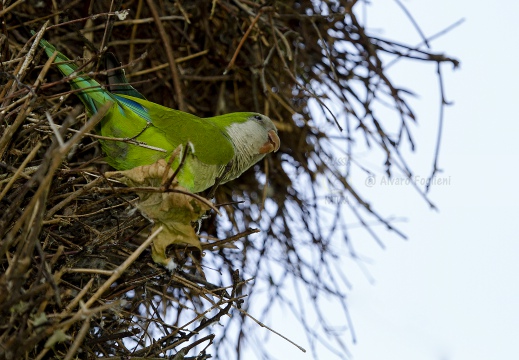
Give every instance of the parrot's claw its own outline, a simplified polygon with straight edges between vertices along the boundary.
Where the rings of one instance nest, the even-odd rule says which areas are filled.
[[[180,268],[180,265],[176,263],[173,259],[174,258],[170,258],[168,262],[164,265],[166,269],[170,271],[172,273],[179,268]]]

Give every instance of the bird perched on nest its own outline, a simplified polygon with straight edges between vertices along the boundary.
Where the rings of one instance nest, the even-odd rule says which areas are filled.
[[[76,72],[78,67],[59,51],[54,62],[64,76],[71,76],[69,82],[73,89],[81,90],[76,93],[85,106],[88,114],[93,115],[107,102],[114,103],[100,122],[98,133],[103,136],[108,137],[131,139],[148,146],[143,147],[131,142],[100,140],[107,162],[117,170],[127,170],[139,166],[151,164],[162,158],[167,160],[178,146],[191,145],[190,151],[176,179],[180,185],[194,193],[202,191],[217,183],[222,184],[238,177],[267,154],[278,150],[280,145],[277,129],[269,117],[255,112],[238,112],[207,118],[201,118],[192,114],[168,108],[146,100],[143,96],[127,83],[123,70],[118,72],[118,81],[127,85],[115,86],[112,92],[106,90],[96,81],[87,75]],[[50,58],[57,50],[53,45],[42,39],[39,44]],[[171,163],[173,170],[179,166],[180,156]]]
[[[119,83],[111,86],[112,91],[106,90],[96,81],[86,74],[79,72],[77,66],[45,40],[40,40],[40,45],[49,57],[58,52],[54,62],[62,74],[67,77],[70,84],[86,108],[88,115],[92,116],[107,103],[112,104],[99,123],[97,132],[104,137],[114,138],[113,142],[105,139],[100,140],[107,162],[116,169],[126,184],[132,186],[155,186],[164,173],[173,175],[185,158],[175,178],[180,186],[193,193],[203,191],[214,185],[222,184],[238,177],[267,154],[279,150],[280,144],[277,129],[269,117],[253,112],[239,112],[207,118],[202,118],[148,101],[128,83],[122,70],[112,70],[108,83]],[[153,241],[152,254],[153,260],[171,270],[176,268],[175,260],[166,256],[166,247],[172,244],[202,248],[197,235],[191,225],[209,208],[207,204],[196,202],[193,197],[177,193],[150,194],[137,192],[140,200],[137,206],[143,214],[153,221],[155,229],[161,226],[163,230]],[[172,160],[171,169],[165,169],[168,160],[179,147],[182,152]]]

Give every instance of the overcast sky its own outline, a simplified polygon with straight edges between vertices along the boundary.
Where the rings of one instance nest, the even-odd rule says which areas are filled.
[[[433,51],[445,53],[461,60],[461,68],[455,71],[446,65],[443,69],[447,98],[455,103],[446,110],[440,162],[447,183],[432,187],[431,198],[440,210],[432,212],[427,205],[409,186],[381,184],[381,179],[369,190],[373,205],[384,215],[402,217],[399,226],[409,237],[408,242],[389,235],[385,238],[386,250],[382,250],[366,237],[365,248],[359,249],[373,259],[369,269],[373,278],[373,283],[359,272],[350,274],[354,286],[348,295],[349,310],[355,326],[357,344],[352,345],[347,335],[345,339],[354,359],[447,360],[519,359],[519,248],[517,224],[519,196],[516,183],[519,177],[517,168],[519,123],[515,109],[518,105],[519,34],[517,23],[519,4],[513,1],[501,2],[495,8],[489,2],[461,0],[456,1],[440,0],[433,2],[402,0],[428,37],[465,17],[464,24],[431,43]],[[425,177],[429,174],[437,131],[439,94],[434,65],[427,66],[407,62],[395,66],[390,73],[392,80],[418,93],[420,97],[411,102],[420,122],[413,132],[418,146],[417,152],[407,156],[417,175]],[[396,3],[392,1],[375,1],[367,9],[367,24],[371,32],[408,44],[418,44],[421,39]],[[279,359],[312,359],[311,353],[303,354],[289,344],[271,337],[270,347]],[[270,324],[308,349],[306,338],[286,320]],[[323,350],[323,359],[336,359]]]

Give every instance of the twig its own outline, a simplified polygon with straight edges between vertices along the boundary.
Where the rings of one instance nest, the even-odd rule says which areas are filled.
[[[221,247],[226,244],[234,242],[241,238],[255,233],[259,233],[260,231],[261,230],[257,229],[250,228],[240,233],[227,238],[223,240],[216,241],[211,243],[205,243],[201,244],[202,250],[214,250],[212,249],[217,248]],[[199,236],[203,238],[205,236]]]
[[[65,310],[62,312],[62,316],[68,315],[79,303],[84,296],[85,296],[92,286],[93,282],[94,282],[94,278],[91,278],[88,282],[75,297],[67,306]]]
[[[45,114],[48,121],[53,132],[60,147],[62,147],[65,145],[64,141],[59,132],[58,128],[54,122],[52,118],[52,117],[48,111],[45,111]]]
[[[88,333],[91,328],[91,316],[87,316],[82,325],[79,331],[74,337],[74,341],[68,351],[65,357],[64,356],[64,360],[71,360],[79,349],[79,348],[83,342],[84,339]]]
[[[222,215],[211,201],[199,195],[186,191],[175,188],[165,189],[162,187],[117,187],[115,188],[94,188],[93,190],[100,193],[114,193],[112,192],[121,193],[153,193],[170,192],[177,193],[185,195],[190,196],[203,203],[208,206],[218,214]],[[108,172],[104,174],[108,177],[113,177],[121,174],[117,172]]]
[[[148,6],[151,12],[163,43],[167,55],[174,86],[175,91],[177,99],[178,105],[179,110],[183,111],[187,110],[184,100],[182,92],[181,87],[179,76],[177,68],[175,64],[175,60],[173,52],[171,47],[170,40],[167,35],[163,25],[161,21],[157,10],[153,0],[147,0]]]
[[[89,307],[96,301],[100,298],[100,297],[122,274],[140,255],[151,243],[156,236],[164,229],[161,225],[157,230],[156,230],[133,252],[131,256],[126,259],[120,266],[113,271],[113,275],[106,281],[103,284],[90,299],[86,302],[85,306]]]
[[[84,193],[92,188],[102,181],[102,178],[98,178],[90,182],[84,186],[80,189],[74,192],[69,195],[63,200],[48,211],[46,215],[46,220],[48,220],[58,211],[71,202],[75,199],[84,194]]]
[[[0,17],[9,12],[16,7],[21,4],[25,2],[27,0],[19,0],[17,1],[6,8],[0,11]]]
[[[39,141],[36,145],[27,156],[10,179],[6,186],[5,187],[0,194],[0,201],[1,201],[14,183],[18,178],[18,177],[22,175],[25,168],[28,163],[32,160],[39,150],[43,144]]]
[[[109,102],[100,108],[98,113],[91,117],[89,121],[63,146],[53,151],[54,157],[53,155],[52,162],[48,170],[39,187],[28,205],[25,209],[21,216],[13,227],[10,232],[11,236],[14,236],[21,226],[36,204],[39,197],[44,190],[50,183],[53,177],[54,173],[60,165],[62,160],[70,150],[74,144],[78,143],[85,133],[89,131],[101,120],[113,103]]]
[[[164,69],[170,66],[169,62],[159,65],[149,68],[136,72],[129,74],[128,73],[128,77],[133,77],[155,72],[159,70]],[[209,51],[210,50],[203,50],[203,51],[183,57],[175,59],[175,63],[178,64],[198,57],[206,55]],[[230,77],[219,77],[219,79],[228,79],[232,77]],[[181,79],[182,78],[189,75],[180,75]]]
[[[428,48],[430,48],[430,46],[425,35],[416,21],[405,5],[399,0],[394,0],[400,7],[404,12],[411,22],[419,34],[421,36],[424,43],[427,47]]]
[[[134,23],[133,24],[130,37],[129,60],[129,62],[132,62],[134,58],[135,48],[134,40],[136,39],[138,24],[142,23],[141,21],[145,19],[138,19],[141,15],[143,6],[143,0],[139,0],[138,2],[137,9],[135,14],[135,18],[132,23]],[[154,18],[150,18],[151,21],[154,21]],[[163,18],[160,19],[163,20]]]
[[[67,269],[68,274],[69,273],[79,273],[96,274],[110,276],[114,274],[114,271],[108,270],[99,269],[83,268],[71,268]]]
[[[268,11],[272,11],[274,7],[267,6],[260,9],[257,14],[252,21],[237,47],[231,60],[227,66],[222,75],[226,75],[233,67],[239,53],[241,49],[253,28],[263,14],[264,13]]]
[[[280,337],[287,341],[296,347],[303,352],[306,353],[306,349],[296,343],[285,336],[269,327],[258,320],[242,309],[238,309],[242,314],[251,319],[255,322],[260,326],[265,328]]]
[[[184,165],[186,159],[191,147],[189,143],[184,146],[181,144],[178,145],[170,156],[165,169],[163,175],[161,182],[161,186],[166,190],[170,188],[173,181],[177,176],[180,171]],[[184,148],[184,152],[182,153],[182,157],[180,161],[178,166],[170,177],[168,178],[169,171],[174,161],[182,151]]]
[[[430,189],[431,181],[439,170],[438,166],[438,162],[440,150],[442,134],[443,130],[444,114],[445,106],[449,104],[445,97],[445,93],[443,81],[443,77],[441,71],[441,64],[439,61],[437,64],[437,69],[439,85],[440,95],[440,109],[438,125],[437,139],[435,149],[433,164],[432,170],[427,182],[425,190],[427,194]]]

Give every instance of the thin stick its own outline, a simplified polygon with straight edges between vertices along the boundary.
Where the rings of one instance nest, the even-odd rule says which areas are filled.
[[[36,145],[29,154],[24,160],[20,166],[11,178],[9,182],[8,182],[6,186],[0,194],[0,200],[2,200],[4,196],[5,196],[7,192],[22,173],[26,166],[34,157],[41,147],[43,143],[39,142]]]
[[[26,116],[32,109],[31,105],[32,95],[26,99],[26,100],[14,122],[2,136],[0,139],[0,158],[2,158],[6,150],[8,145],[19,127],[23,122],[25,120]],[[43,25],[43,26],[39,33],[37,34],[36,39],[25,58],[24,63],[20,67],[16,75],[19,81],[22,79],[26,70],[27,66],[31,63],[39,41],[42,37],[48,22]],[[49,59],[41,72],[46,71],[54,59]],[[34,87],[37,88],[41,81],[39,76],[35,82]],[[16,88],[12,87],[8,96],[12,94]]]
[[[157,147],[145,144],[144,142],[137,141],[133,139],[129,138],[120,138],[110,137],[92,134],[86,134],[86,136],[102,140],[114,141],[118,141],[123,142],[137,146],[156,151],[160,152],[167,153],[167,150]],[[68,130],[75,132],[77,130],[71,129]]]
[[[231,243],[236,241],[241,238],[255,233],[259,233],[261,231],[258,229],[250,228],[245,231],[235,235],[223,240],[219,240],[211,243],[207,243],[201,244],[202,251],[203,250],[211,250],[215,247],[220,247],[228,243]],[[199,236],[203,238],[205,236]]]
[[[114,273],[114,271],[110,270],[94,269],[90,268],[70,268],[66,270],[69,273],[85,273],[92,274],[109,275],[113,275]]]
[[[62,313],[62,315],[68,315],[80,301],[89,290],[94,282],[94,278],[92,277],[88,282],[82,289],[74,299],[73,299]]]
[[[172,175],[168,180],[167,177],[167,168],[165,171],[165,175],[162,180],[161,184],[163,188],[167,191],[171,185],[173,181],[177,176],[180,171],[183,167],[189,153],[192,148],[191,144],[188,142],[184,147],[184,153],[183,151],[182,157],[178,166],[175,170]],[[168,162],[168,169],[172,167],[171,166],[173,161],[171,158]],[[180,144],[175,150],[175,151],[179,150],[180,151],[182,150],[182,146]],[[178,156],[177,154],[175,157]]]
[[[161,225],[157,230],[150,235],[147,240],[142,243],[118,268],[113,271],[113,275],[107,280],[85,304],[86,307],[90,307],[93,303],[99,299],[100,297],[122,274],[140,255],[151,243],[156,236],[164,229]]]
[[[133,24],[130,37],[129,59],[129,62],[132,62],[134,58],[135,46],[134,41],[136,37],[138,25],[140,23],[139,20],[144,20],[139,18],[141,15],[143,4],[143,0],[139,0],[138,3],[136,12],[135,16],[135,20],[133,20]],[[152,17],[151,20],[153,21]]]
[[[167,35],[164,27],[161,21],[157,10],[153,0],[147,0],[148,5],[154,19],[158,30],[167,54],[169,64],[174,86],[175,92],[177,96],[178,108],[182,111],[186,111],[187,109],[183,98],[179,76],[170,42],[170,40]]]
[[[268,6],[261,9],[251,23],[249,27],[243,36],[235,51],[235,52],[231,60],[222,75],[226,75],[232,68],[233,67],[239,53],[249,35],[256,23],[257,23],[261,16],[264,12],[272,10],[274,8]]]
[[[201,202],[209,207],[213,210],[219,215],[222,215],[211,201],[199,195],[186,191],[174,188],[170,189],[166,189],[162,187],[130,187],[126,188],[122,187],[118,187],[116,188],[96,188],[94,191],[101,193],[156,193],[167,192],[177,193],[185,195],[190,196]],[[114,178],[119,175],[123,175],[116,171],[111,172],[106,172],[105,175],[108,178],[112,177]]]
[[[45,219],[48,220],[58,211],[78,197],[83,194],[88,190],[95,186],[100,182],[102,181],[102,178],[98,178],[93,181],[87,184],[80,189],[72,193],[66,198],[49,210],[46,215]]]
[[[19,0],[15,2],[15,3],[0,11],[0,16],[2,16],[10,11],[16,7],[26,1],[24,0]]]
[[[179,171],[175,171],[172,175],[170,179],[171,180],[168,180],[169,170],[170,169],[174,160],[175,160],[182,150],[182,144],[179,144],[170,156],[170,158],[168,161],[162,177],[161,184],[165,189],[168,189],[171,185],[178,172]],[[178,166],[177,170],[181,168],[182,164],[182,163]],[[185,156],[182,156],[182,161],[184,160]],[[186,151],[187,153],[187,148]]]
[[[242,309],[238,308],[239,311],[243,314],[251,319],[255,322],[260,326],[265,328],[282,338],[298,348],[300,350],[305,353],[306,353],[306,349],[297,344],[296,343],[285,336],[269,327],[258,320]]]
[[[169,63],[165,63],[154,67],[139,71],[134,73],[128,74],[128,77],[130,77],[147,74],[150,73],[166,68],[171,65]],[[176,59],[175,58],[175,63],[178,64],[192,59],[201,56],[205,55],[210,52],[207,49],[187,56]]]
[[[60,147],[63,147],[65,144],[63,139],[60,133],[59,132],[58,128],[54,122],[49,112],[47,111],[45,111],[45,115],[56,138]]]
[[[93,116],[89,120],[81,129],[81,130],[72,137],[64,146],[59,148],[54,152],[53,160],[47,172],[47,173],[33,197],[16,223],[11,230],[10,234],[14,237],[14,236],[20,228],[25,220],[31,213],[41,194],[45,190],[52,180],[55,172],[61,163],[63,158],[70,150],[74,144],[78,143],[85,133],[89,131],[101,120],[112,105],[112,102],[108,102]]]
[[[72,345],[66,355],[64,359],[65,360],[71,360],[78,350],[89,331],[90,330],[90,326],[91,316],[87,316],[83,323],[79,332],[75,335],[75,339]]]

